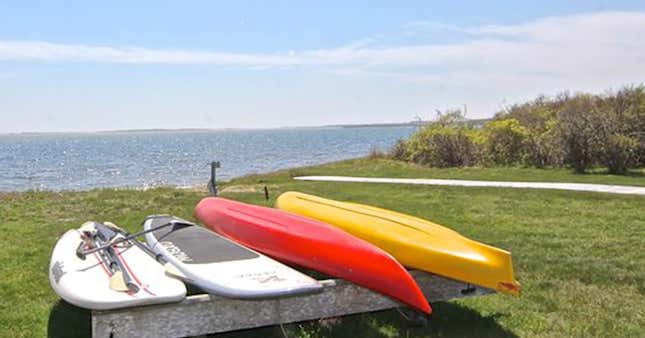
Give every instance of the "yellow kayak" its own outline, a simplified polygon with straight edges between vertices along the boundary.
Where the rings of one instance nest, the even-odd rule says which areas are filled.
[[[393,255],[400,263],[408,267],[426,271],[454,279],[515,295],[520,294],[520,285],[514,278],[511,256],[507,251],[469,239],[450,229],[423,219],[388,210],[355,203],[335,201],[297,192],[284,192],[276,201],[277,208],[307,217],[319,220],[338,227],[377,246]]]

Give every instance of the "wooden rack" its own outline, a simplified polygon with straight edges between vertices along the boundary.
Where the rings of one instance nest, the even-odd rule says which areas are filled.
[[[189,296],[182,302],[105,311],[92,311],[92,329],[93,337],[177,337],[192,336],[246,329],[331,317],[375,311],[400,307],[401,304],[387,297],[343,280],[330,279],[322,282],[325,286],[320,293],[282,298],[255,300],[232,299],[213,295],[203,294]],[[434,302],[493,293],[495,291],[419,271],[411,271],[429,302]]]

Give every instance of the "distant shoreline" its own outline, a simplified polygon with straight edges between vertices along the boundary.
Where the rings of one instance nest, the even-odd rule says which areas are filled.
[[[357,124],[346,124],[332,125],[310,126],[278,127],[270,128],[175,128],[154,128],[132,129],[109,130],[89,131],[56,131],[34,132],[22,132],[0,133],[0,136],[28,136],[51,135],[95,134],[108,134],[131,133],[149,133],[172,132],[203,132],[226,131],[280,130],[299,129],[313,129],[336,128],[376,128],[415,127],[430,122],[424,121],[422,122],[391,123]]]
[[[427,119],[422,121],[399,122],[385,123],[342,124],[311,126],[291,126],[264,128],[153,128],[131,129],[104,130],[94,131],[56,131],[34,132],[22,132],[0,133],[0,136],[28,136],[51,135],[62,135],[79,134],[83,135],[90,134],[108,134],[131,133],[149,133],[172,132],[203,132],[226,131],[242,131],[265,130],[279,130],[302,129],[344,128],[386,128],[409,127],[419,127],[431,122]],[[484,118],[482,119],[473,119],[468,121],[474,126],[482,126],[492,118]]]

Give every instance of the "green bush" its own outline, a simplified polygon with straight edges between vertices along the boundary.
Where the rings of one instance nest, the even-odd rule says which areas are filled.
[[[407,148],[408,148],[407,144],[405,140],[400,139],[396,142],[390,151],[389,155],[393,158],[397,160],[407,160],[408,158],[408,152]]]
[[[368,157],[370,159],[378,159],[387,158],[389,154],[385,151],[382,150],[378,148],[372,148],[368,154],[367,158]]]
[[[556,100],[552,100],[544,96],[541,96],[530,102],[514,105],[502,112],[496,114],[494,120],[514,119],[518,121],[520,125],[528,130],[528,135],[525,141],[523,164],[539,167],[552,166],[561,166],[564,162],[564,153],[560,138],[555,127],[557,124],[557,112],[562,106],[561,102],[566,101],[565,97],[569,94],[564,93],[559,95]]]
[[[458,111],[453,111],[441,116],[439,120],[429,124],[417,132],[406,142],[407,146],[407,159],[418,164],[439,167],[446,167],[469,166],[477,163],[476,152],[476,146],[467,133],[469,129],[464,123],[463,115]]]
[[[548,127],[542,131],[530,130],[530,132],[526,147],[526,164],[541,168],[548,166],[562,166],[564,163],[564,150],[562,146],[562,141],[555,127],[557,122],[554,118],[553,120],[548,121]]]
[[[567,93],[561,93],[556,100],[552,100],[544,96],[540,96],[535,100],[525,103],[513,105],[501,112],[495,114],[494,120],[515,119],[523,126],[533,131],[543,132],[550,127],[549,123],[555,119],[560,101],[568,95]]]
[[[603,125],[598,105],[597,99],[590,95],[579,94],[572,98],[571,97],[558,113],[558,119],[557,130],[562,142],[565,162],[577,172],[582,173],[593,165],[599,163],[598,158],[601,152],[604,133]]]
[[[645,86],[628,86],[624,87],[613,95],[608,95],[603,99],[604,109],[607,115],[607,139],[602,158],[603,164],[613,173],[624,173],[629,166],[640,167],[645,166]]]
[[[551,166],[568,166],[580,173],[597,166],[605,166],[610,173],[621,174],[627,172],[629,168],[645,166],[645,85],[624,87],[616,92],[608,92],[602,95],[562,93],[553,98],[542,96],[530,102],[514,105],[496,114],[492,121],[486,123],[482,129],[476,129],[468,122],[460,111],[453,111],[441,115],[437,121],[429,124],[411,136],[409,141],[399,141],[391,151],[391,156],[398,159],[412,161],[419,164],[439,167],[480,165],[528,165],[540,167]]]
[[[608,136],[604,144],[603,151],[601,157],[602,162],[607,168],[610,173],[615,174],[622,174],[626,173],[628,168],[636,163],[636,159],[639,143],[635,138],[619,134],[614,134]]]
[[[428,128],[417,137],[410,140],[410,153],[409,158],[414,162],[419,164],[440,167],[446,167],[469,166],[476,163],[475,153],[476,154],[474,145],[465,133],[458,128],[451,126],[440,126],[438,127]]]
[[[485,158],[489,163],[501,165],[506,165],[521,164],[527,162],[527,149],[529,141],[529,130],[525,127],[521,125],[517,119],[510,118],[488,122],[484,127],[483,132],[485,141],[484,144],[484,154]]]

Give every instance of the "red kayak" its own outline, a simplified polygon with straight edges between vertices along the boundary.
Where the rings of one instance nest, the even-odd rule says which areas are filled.
[[[244,245],[283,261],[347,280],[356,284],[379,292],[426,313],[431,313],[431,307],[415,281],[403,266],[387,253],[373,245],[325,223],[275,209],[247,204],[216,197],[210,197],[202,199],[195,209],[195,216],[211,229]]]

